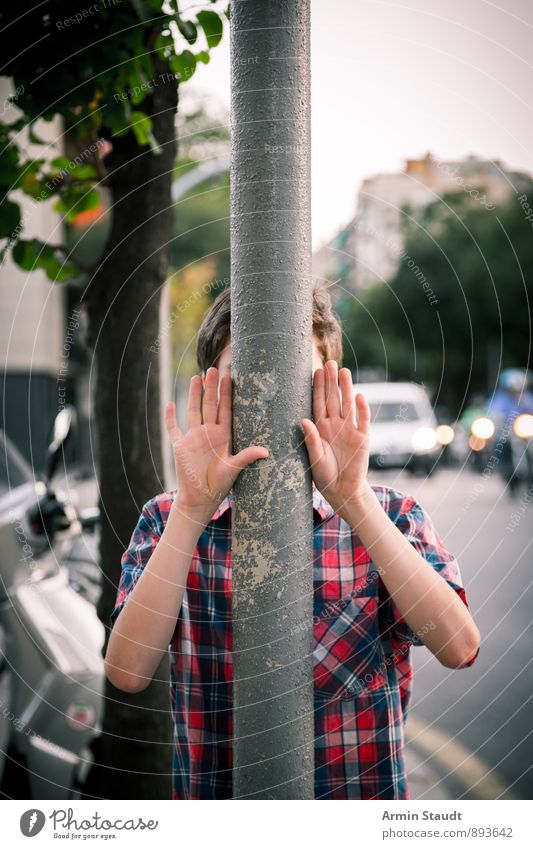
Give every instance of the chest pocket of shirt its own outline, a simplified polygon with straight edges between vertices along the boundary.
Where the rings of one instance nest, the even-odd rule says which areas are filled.
[[[315,610],[314,627],[314,677],[315,695],[319,700],[339,699],[352,699],[365,691],[379,688],[386,682],[387,670],[378,625],[378,597],[374,595],[356,596],[340,599],[336,603],[322,604],[322,610]]]

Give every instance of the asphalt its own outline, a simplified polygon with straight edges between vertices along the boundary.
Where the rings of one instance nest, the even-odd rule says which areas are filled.
[[[480,654],[472,668],[456,670],[444,668],[424,646],[412,649],[414,672],[413,692],[407,728],[407,748],[415,798],[439,798],[436,793],[445,793],[455,799],[531,799],[533,791],[533,734],[531,724],[531,706],[533,699],[531,683],[533,632],[533,584],[531,564],[533,501],[524,490],[511,498],[496,472],[483,477],[466,470],[444,469],[429,479],[417,479],[404,475],[374,475],[375,482],[383,482],[415,496],[431,516],[448,549],[458,558],[470,608],[482,637]],[[437,774],[429,783],[425,775],[428,769]]]
[[[440,772],[432,766],[430,760],[421,753],[417,752],[412,746],[407,745],[405,751],[407,778],[411,799],[434,799],[445,800],[455,798],[453,784],[448,781],[445,773]]]

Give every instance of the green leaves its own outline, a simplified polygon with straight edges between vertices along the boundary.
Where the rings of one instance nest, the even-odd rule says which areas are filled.
[[[173,72],[179,75],[180,81],[184,81],[190,78],[194,74],[196,67],[196,57],[190,50],[185,50],[180,54],[172,57],[169,63]]]
[[[44,188],[43,183],[34,172],[29,171],[20,179],[20,187],[26,195],[35,199],[39,198]]]
[[[69,159],[64,156],[60,156],[53,159],[50,163],[52,167],[62,170],[66,169],[69,165]]]
[[[366,288],[350,301],[344,328],[348,339],[352,339],[357,354],[347,346],[346,359],[350,367],[381,367],[391,380],[418,379],[439,390],[439,402],[458,412],[471,392],[487,392],[492,376],[488,372],[487,353],[493,344],[500,348],[503,365],[526,366],[530,358],[530,305],[533,300],[533,243],[531,227],[514,196],[493,211],[475,203],[462,191],[442,198],[418,213],[396,252],[397,269],[387,284],[376,283]],[[461,340],[455,347],[449,340]],[[533,184],[528,193],[533,197]]]
[[[144,3],[140,0],[131,0],[131,4],[141,22],[146,22],[149,17],[149,13],[147,9],[145,9]]]
[[[21,216],[19,204],[9,200],[4,200],[2,204],[2,214],[0,217],[0,238],[11,239],[15,237],[21,222]]]
[[[191,21],[186,21],[177,16],[177,25],[179,30],[181,34],[185,37],[189,44],[193,44],[197,41],[198,35],[198,30],[195,24]]]
[[[151,118],[141,111],[135,110],[131,112],[131,128],[135,134],[137,140],[140,145],[144,145],[149,144],[153,126]]]
[[[92,165],[82,164],[76,165],[65,156],[60,156],[47,163],[44,159],[30,160],[20,165],[18,177],[11,188],[21,188],[24,193],[33,198],[42,201],[59,194],[66,199],[68,195],[79,197],[87,193],[89,184],[98,178],[98,173]],[[48,165],[51,170],[47,171],[42,170],[43,165]]]
[[[53,282],[61,282],[77,276],[82,272],[74,264],[61,258],[62,252],[60,248],[46,244],[37,239],[25,240],[19,239],[12,251],[13,260],[23,270],[29,272],[38,269],[44,270],[49,280]]]
[[[7,146],[5,138],[2,136],[0,154],[0,185],[4,191],[9,191],[14,188],[19,176],[19,152],[16,146]]]
[[[156,37],[155,44],[155,48],[160,58],[166,61],[170,60],[174,52],[174,44],[170,30],[164,30],[161,34]]]
[[[205,34],[209,48],[214,47],[218,45],[222,38],[223,32],[223,25],[222,20],[216,12],[205,10],[199,12],[197,16],[198,22],[201,26]]]
[[[149,144],[153,153],[157,155],[161,154],[161,148],[152,131],[153,125],[151,118],[144,113],[139,111],[132,111],[131,116],[132,123],[131,126],[138,142],[141,145]]]
[[[149,145],[153,153],[158,156],[161,152],[161,147],[157,141],[153,133],[153,123],[150,117],[140,110],[132,110],[127,102],[126,105],[127,123],[114,129],[112,136],[123,136],[132,131],[135,135],[138,144],[142,146]]]
[[[100,197],[98,191],[93,188],[88,190],[85,186],[77,185],[73,185],[60,195],[53,205],[53,209],[64,216],[65,221],[71,224],[81,212],[97,209],[100,205]]]
[[[207,9],[189,5],[186,20],[180,15],[177,3],[161,4],[160,0],[132,0],[128,2],[103,4],[97,15],[87,16],[82,27],[58,19],[55,26],[50,26],[50,16],[29,0],[2,9],[2,23],[10,32],[10,56],[3,73],[11,78],[18,94],[16,104],[22,114],[8,125],[0,120],[0,196],[5,196],[0,208],[0,257],[11,249],[15,261],[26,270],[43,269],[51,280],[62,280],[76,273],[72,260],[64,265],[60,248],[47,246],[35,239],[21,240],[25,215],[10,193],[19,189],[35,204],[52,200],[54,209],[70,223],[81,213],[99,208],[100,198],[96,185],[103,175],[93,166],[95,151],[86,159],[59,155],[52,159],[29,159],[22,146],[27,137],[31,145],[41,145],[43,152],[48,144],[36,131],[38,122],[62,117],[66,132],[73,140],[91,140],[133,134],[139,147],[149,146],[151,153],[158,155],[163,151],[154,133],[150,96],[157,91],[157,86],[182,84],[193,76],[198,65],[209,63],[211,49],[219,44],[223,35],[224,12],[219,5]],[[169,73],[160,73],[160,65],[154,70],[154,49],[165,62]],[[26,127],[29,132],[24,141],[19,136]]]
[[[86,164],[82,164],[72,167],[72,163],[69,163],[67,170],[68,175],[73,179],[77,181],[85,181],[85,182],[94,180],[98,178],[98,173],[94,167]]]

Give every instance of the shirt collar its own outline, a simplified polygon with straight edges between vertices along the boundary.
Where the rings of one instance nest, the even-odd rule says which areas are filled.
[[[322,520],[324,520],[332,516],[335,512],[317,488],[313,480],[312,482],[313,508]],[[220,504],[212,516],[210,521],[214,521],[220,517],[227,510],[232,507],[233,499],[233,490],[230,491]]]

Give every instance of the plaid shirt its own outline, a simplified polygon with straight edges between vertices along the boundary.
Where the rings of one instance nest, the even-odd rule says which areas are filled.
[[[411,694],[412,670],[410,646],[424,644],[404,621],[355,531],[334,511],[313,484],[314,567],[315,799],[409,799],[404,757],[404,726]],[[232,492],[218,507],[200,537],[192,559],[184,599],[169,647],[171,664],[170,695],[174,721],[173,772],[173,799],[216,799],[232,797],[232,747],[231,512]],[[430,518],[413,498],[386,486],[371,487],[390,518],[414,546],[467,604],[457,561],[446,549]],[[115,608],[110,616],[113,624],[154,549],[163,531],[176,490],[161,494],[146,503],[123,558]]]

